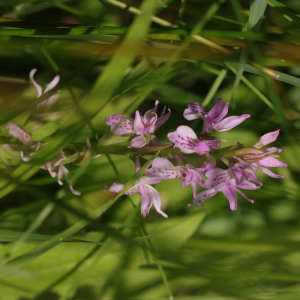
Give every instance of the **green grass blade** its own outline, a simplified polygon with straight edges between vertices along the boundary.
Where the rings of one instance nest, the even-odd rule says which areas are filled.
[[[72,226],[67,229],[59,234],[55,235],[49,240],[44,242],[35,248],[20,256],[8,262],[7,265],[11,271],[16,270],[47,252],[48,251],[59,244],[64,240],[69,238],[75,234],[88,224],[88,220],[80,220]],[[91,213],[89,217],[93,219],[97,218],[103,213],[119,199],[125,192],[129,188],[141,177],[146,170],[151,164],[153,159],[160,153],[158,151],[152,158],[148,160],[134,176],[125,184],[123,188],[116,196],[105,203]]]
[[[208,105],[215,95],[221,84],[226,76],[227,72],[227,70],[226,69],[222,69],[218,76],[214,82],[208,93],[203,101],[204,102],[200,105],[204,107]]]
[[[260,28],[262,19],[263,16],[267,5],[268,0],[251,0],[250,8],[250,12],[248,24],[249,28],[251,31],[258,32]]]
[[[142,3],[141,14],[137,16],[123,42],[116,52],[114,56],[105,68],[104,71],[96,82],[91,92],[81,101],[76,109],[67,117],[66,121],[60,130],[56,132],[51,141],[40,150],[32,159],[41,158],[52,159],[53,155],[62,147],[72,140],[77,134],[80,129],[84,127],[89,120],[96,116],[99,111],[109,102],[113,94],[123,79],[125,70],[130,66],[139,50],[141,43],[147,32],[150,25],[150,21],[157,3],[149,0]],[[95,99],[101,99],[101,101],[95,101]]]
[[[34,221],[24,233],[20,236],[11,249],[5,259],[6,260],[18,250],[22,244],[22,243],[27,242],[28,237],[39,227],[52,211],[54,208],[54,204],[49,202],[37,217]]]

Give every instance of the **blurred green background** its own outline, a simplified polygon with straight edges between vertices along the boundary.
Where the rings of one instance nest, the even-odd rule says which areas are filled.
[[[299,100],[300,74],[300,1],[250,0],[205,0],[141,1],[89,0],[81,1],[1,0],[0,5],[0,126],[11,121],[29,132],[38,120],[40,127],[31,134],[34,141],[48,142],[29,163],[23,163],[18,152],[0,148],[1,161],[0,202],[0,300],[105,299],[139,299],[222,300],[253,299],[300,300],[300,277],[299,166],[300,104]],[[221,192],[206,202],[204,208],[186,206],[193,201],[191,187],[182,188],[179,180],[164,181],[154,187],[162,194],[162,209],[170,217],[164,220],[153,207],[145,219],[140,215],[140,195],[122,196],[114,203],[108,201],[116,195],[104,189],[114,182],[126,183],[134,175],[134,165],[127,156],[103,155],[82,166],[67,165],[74,188],[83,194],[78,198],[69,191],[67,183],[60,187],[47,171],[38,168],[44,163],[54,158],[57,151],[70,143],[85,144],[85,131],[94,143],[108,131],[103,119],[109,114],[122,113],[133,114],[136,108],[143,112],[153,107],[156,99],[160,101],[159,114],[165,104],[172,112],[169,121],[155,133],[163,143],[168,142],[166,134],[181,125],[189,125],[200,134],[203,122],[185,120],[182,114],[188,102],[197,102],[208,110],[214,105],[216,96],[231,102],[229,115],[251,114],[251,118],[232,130],[217,134],[230,142],[220,144],[224,147],[240,143],[252,147],[264,133],[281,129],[278,140],[272,145],[283,149],[280,160],[288,164],[288,168],[273,171],[284,175],[285,179],[273,179],[258,171],[263,187],[259,190],[246,192],[248,197],[256,201],[253,205],[238,195],[238,211],[230,211],[227,199]],[[60,74],[59,99],[50,112],[64,111],[63,117],[53,122],[32,118],[31,112],[42,99],[36,100],[35,91],[29,79],[29,71],[37,67],[36,81],[44,87],[55,75]],[[17,143],[2,126],[0,132],[0,144]]]

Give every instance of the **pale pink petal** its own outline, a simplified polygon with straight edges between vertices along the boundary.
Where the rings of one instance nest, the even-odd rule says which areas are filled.
[[[198,119],[201,118],[203,119],[206,114],[207,116],[207,111],[202,107],[199,106],[199,104],[194,102],[195,103],[188,103],[188,108],[184,110],[184,111],[183,115],[185,119],[190,120]]]
[[[171,114],[171,110],[169,109],[168,108],[168,113],[165,115],[163,115],[157,119],[157,121],[155,125],[155,130],[156,130],[162,126],[169,118]]]
[[[113,183],[113,184],[112,186],[108,188],[108,190],[115,193],[119,193],[122,189],[124,186],[123,184],[117,183]]]
[[[137,110],[135,114],[134,126],[134,130],[137,135],[144,133],[145,131],[144,122],[143,124],[141,116],[140,114],[138,110]]]
[[[237,198],[234,187],[230,185],[225,185],[221,190],[223,194],[227,197],[228,200],[230,205],[230,209],[233,210],[237,210]]]
[[[59,166],[58,172],[57,175],[57,180],[59,184],[59,185],[63,185],[63,182],[61,180],[64,174],[64,168],[62,162]]]
[[[46,93],[55,87],[58,83],[60,79],[60,76],[58,75],[56,76],[55,76],[51,82],[47,85],[43,93],[44,94]]]
[[[181,178],[182,174],[182,172],[181,167],[174,167],[173,165],[168,159],[164,158],[155,158],[152,163],[152,168],[146,170],[145,175],[149,177],[152,177],[164,179],[170,179]]]
[[[34,79],[34,74],[36,73],[37,69],[32,69],[30,72],[29,76],[31,81],[35,88],[36,89],[37,97],[38,99],[42,94],[42,90],[41,86],[36,83]]]
[[[145,187],[148,191],[150,195],[152,204],[153,204],[157,212],[163,216],[163,217],[168,218],[168,216],[160,209],[161,207],[161,197],[158,191],[151,186],[149,185],[145,185]]]
[[[210,140],[209,142],[208,140],[208,145],[213,149],[218,149],[220,146],[220,141],[216,141]]]
[[[79,196],[81,195],[81,192],[74,190],[73,186],[70,181],[69,174],[69,172],[66,167],[62,167],[64,168],[64,174],[67,182],[69,186],[69,188],[74,195]]]
[[[37,105],[37,108],[46,107],[48,108],[55,104],[59,98],[59,94],[57,93],[55,93],[48,98]]]
[[[259,161],[259,162],[261,166],[266,168],[271,167],[287,167],[287,164],[282,162],[277,159],[273,157],[268,157],[266,158]]]
[[[214,106],[208,113],[207,116],[208,119],[214,121],[214,122],[218,122],[227,114],[228,110],[228,106],[229,102],[227,102],[223,110],[223,99],[218,98],[217,97],[218,101]],[[224,109],[224,113],[222,115],[222,113]]]
[[[29,162],[31,158],[29,157],[25,157],[23,153],[23,151],[21,151],[20,154],[21,157],[24,162]]]
[[[139,186],[139,190],[141,197],[141,214],[145,217],[147,213],[148,214],[152,205],[151,198],[149,191],[145,186]]]
[[[229,102],[226,102],[222,110],[219,115],[216,116],[213,121],[215,122],[219,122],[226,116],[228,112]],[[223,99],[216,98],[222,103],[223,103]]]
[[[168,136],[169,139],[173,144],[174,142],[174,146],[180,148],[181,151],[187,154],[194,153],[196,152],[194,148],[200,141],[198,140],[197,136],[193,130],[190,127],[186,126],[178,126],[177,131],[169,133]]]
[[[247,190],[256,190],[261,188],[261,186],[258,186],[251,182],[245,179],[244,180],[242,183],[237,185],[237,187]]]
[[[206,141],[204,140],[202,141],[201,141],[197,144],[196,144],[194,148],[197,154],[202,155],[210,152],[210,148]]]
[[[147,142],[145,137],[143,136],[145,135],[141,135],[139,136],[138,136],[132,139],[129,146],[127,147],[130,148],[140,148],[146,145],[146,141]]]
[[[31,138],[29,134],[13,123],[11,122],[9,122],[4,125],[5,128],[9,129],[9,131],[8,133],[12,136],[16,138],[21,142],[26,145],[30,143],[31,142]]]
[[[144,114],[144,119],[146,123],[147,121],[147,120],[153,116],[154,115],[152,114],[157,112],[157,108],[159,103],[159,100],[156,100],[155,102],[155,106],[154,108],[149,110]]]
[[[202,202],[205,201],[210,198],[214,196],[218,191],[216,191],[216,190],[212,188],[213,189],[208,189],[199,193],[196,197],[196,200],[195,198],[194,203],[200,206],[203,206]]]
[[[270,177],[277,178],[284,178],[284,177],[283,175],[279,175],[274,173],[266,168],[262,167],[263,173],[264,173],[270,176]]]
[[[149,132],[150,133],[154,133],[155,129],[156,131],[156,127],[155,125],[157,121],[157,114],[155,113],[153,113],[152,117],[149,119],[147,121],[144,125],[144,128],[143,133]]]
[[[281,129],[276,130],[278,131],[270,132],[260,137],[259,141],[253,147],[260,148],[273,142],[276,141],[277,138],[279,134],[280,130]]]
[[[248,114],[243,114],[245,115],[237,116],[233,116],[226,118],[222,121],[213,126],[214,129],[219,132],[226,131],[233,128],[241,123],[246,119],[250,117],[250,115]]]
[[[206,183],[205,181],[205,186],[207,189],[214,188],[219,185],[222,185],[232,179],[232,177],[229,170],[225,170],[218,168],[213,168],[215,169],[208,170],[205,174],[205,175],[207,178]]]
[[[116,114],[112,115],[109,115],[105,120],[105,124],[111,127],[110,131],[116,135],[121,136],[128,136],[132,133],[134,132],[133,127],[134,122],[132,118],[129,116],[122,114]]]
[[[254,203],[254,200],[250,199],[242,192],[237,188],[233,186],[232,187],[235,191],[239,193],[247,200],[252,203]]]

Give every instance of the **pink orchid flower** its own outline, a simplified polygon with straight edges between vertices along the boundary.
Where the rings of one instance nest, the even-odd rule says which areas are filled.
[[[251,116],[248,114],[244,114],[240,116],[233,116],[222,119],[227,115],[228,111],[229,102],[227,102],[223,108],[223,99],[218,98],[217,97],[218,101],[210,111],[208,112],[202,107],[197,103],[188,103],[188,108],[184,110],[183,116],[184,114],[185,119],[190,120],[199,119],[199,118],[203,119],[204,123],[203,127],[202,134],[206,133],[210,133],[213,129],[219,132],[226,131],[242,123],[245,119]]]
[[[153,204],[156,210],[156,211],[164,217],[167,218],[168,216],[160,209],[161,205],[161,197],[158,191],[149,184],[156,184],[162,181],[161,179],[155,178],[151,178],[147,176],[143,176],[138,180],[136,181],[132,187],[127,190],[124,194],[129,195],[139,193],[141,196],[141,214],[145,217],[149,212]],[[114,183],[109,189],[109,191],[116,193],[120,192],[125,185],[118,183]],[[136,173],[140,168],[140,164],[139,157],[136,157],[135,163],[136,165]]]
[[[171,114],[170,108],[167,114],[165,114],[166,108],[165,106],[160,117],[158,117],[156,112],[159,101],[157,100],[154,108],[149,110],[142,117],[137,109],[135,115],[135,119],[129,116],[122,114],[109,115],[105,120],[105,124],[111,126],[110,131],[116,135],[126,137],[133,133],[137,135],[136,137],[132,139],[128,148],[140,148],[146,145],[147,141],[144,134],[147,133],[152,134],[167,121]]]

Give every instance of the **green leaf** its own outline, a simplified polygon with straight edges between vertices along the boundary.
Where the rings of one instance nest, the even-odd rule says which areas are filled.
[[[266,0],[251,0],[250,9],[249,21],[248,25],[250,30],[256,32],[258,32],[260,28],[262,18],[264,14],[267,4],[268,1]]]
[[[203,220],[206,213],[203,210],[195,214],[177,218],[172,218],[167,220],[163,220],[152,223],[147,224],[147,232],[153,236],[151,241],[156,251],[176,251],[185,244],[186,241],[193,235],[195,231]]]
[[[63,240],[67,239],[76,233],[84,227],[89,223],[86,219],[82,219],[61,233],[54,236],[50,239],[40,244],[40,245],[24,254],[8,262],[7,265],[12,270],[17,270],[24,265],[37,258],[45,253],[62,242]],[[125,184],[123,188],[116,196],[105,203],[93,211],[89,216],[92,220],[98,217],[103,213],[121,197],[125,192],[129,188],[137,181],[151,164],[153,159],[160,153],[158,151],[148,162],[144,164],[138,172]]]

